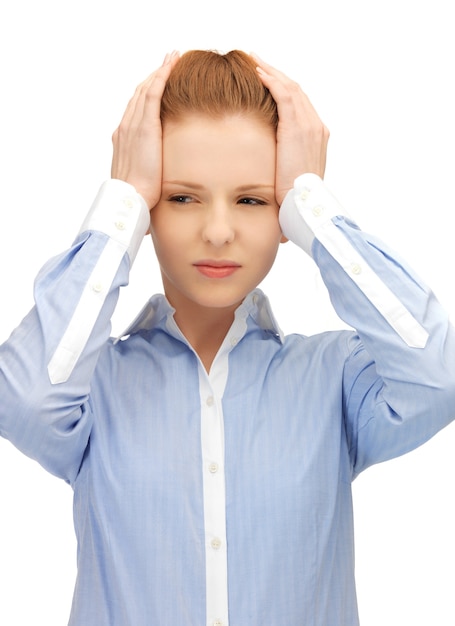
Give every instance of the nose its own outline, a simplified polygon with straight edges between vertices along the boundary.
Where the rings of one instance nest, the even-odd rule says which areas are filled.
[[[230,243],[234,240],[235,232],[233,221],[233,216],[227,204],[219,202],[207,208],[203,228],[202,237],[205,242],[209,243],[218,248]]]

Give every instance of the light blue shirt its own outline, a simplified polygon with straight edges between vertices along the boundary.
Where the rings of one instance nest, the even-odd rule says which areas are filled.
[[[74,520],[78,543],[78,573],[69,625],[74,626],[356,626],[358,622],[354,577],[354,546],[351,481],[368,466],[402,454],[423,443],[452,420],[455,413],[455,334],[433,294],[382,244],[360,231],[348,218],[320,179],[313,175],[299,177],[280,210],[283,233],[310,253],[319,267],[338,314],[356,330],[328,332],[314,336],[283,336],[260,289],[249,294],[239,309],[208,375],[176,324],[171,307],[163,296],[154,296],[120,340],[109,339],[111,317],[121,285],[127,284],[130,267],[148,224],[147,206],[129,185],[109,180],[102,188],[72,248],[46,265],[36,280],[34,308],[0,350],[0,433],[51,472],[67,481],[74,490]]]

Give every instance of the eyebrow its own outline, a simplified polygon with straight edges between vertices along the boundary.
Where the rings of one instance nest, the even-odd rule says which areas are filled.
[[[256,189],[269,189],[274,190],[274,185],[260,184],[261,183],[257,184],[250,184],[244,185],[237,187],[238,192],[239,191],[246,191]]]
[[[163,179],[162,184],[170,184],[178,186],[182,186],[194,189],[204,189],[203,185],[184,181],[176,180],[164,180]]]
[[[274,185],[271,185],[259,183],[254,183],[250,184],[242,185],[235,189],[240,192],[245,191],[257,190],[261,189],[274,190]],[[198,190],[204,189],[204,186],[200,184],[185,181],[175,180],[164,180],[162,184],[168,184],[185,187],[193,189]]]

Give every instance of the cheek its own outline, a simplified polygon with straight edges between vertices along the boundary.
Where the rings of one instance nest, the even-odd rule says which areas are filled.
[[[257,228],[252,235],[249,242],[250,249],[255,258],[262,260],[262,264],[264,268],[269,268],[274,262],[278,249],[281,237],[281,231],[277,222],[270,224],[270,228]]]
[[[176,249],[178,252],[178,246],[175,242],[175,237],[172,237],[172,231],[169,227],[168,223],[155,218],[151,222],[151,234],[152,240],[156,254],[160,263],[166,260],[166,258],[174,256]]]
[[[254,243],[255,247],[265,250],[277,247],[282,235],[277,212],[273,211],[266,216],[262,216],[262,219],[252,222],[248,227],[250,238]]]
[[[166,249],[170,247],[174,247],[179,245],[179,240],[182,235],[183,230],[180,224],[173,217],[172,211],[166,211],[158,207],[151,212],[151,231],[152,239],[156,248]]]

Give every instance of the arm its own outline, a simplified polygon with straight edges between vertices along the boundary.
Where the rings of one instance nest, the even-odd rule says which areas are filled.
[[[370,465],[404,453],[422,443],[455,418],[455,335],[447,316],[431,292],[402,261],[381,242],[362,232],[349,218],[323,182],[328,133],[302,90],[281,73],[257,59],[261,66],[259,74],[277,102],[279,115],[277,142],[277,199],[281,200],[280,221],[284,234],[310,254],[318,265],[338,315],[358,332],[349,338],[343,383],[344,393],[343,408],[354,476]]]
[[[149,223],[149,210],[155,199],[159,198],[161,183],[161,128],[159,120],[159,103],[166,79],[176,60],[176,55],[168,55],[163,65],[138,87],[113,138],[114,148],[112,179],[103,185],[71,249],[47,263],[36,279],[34,294],[36,305],[0,350],[0,434],[7,438],[26,454],[37,460],[49,471],[72,483],[76,478],[91,430],[92,418],[88,401],[91,378],[100,353],[110,333],[110,319],[116,304],[120,287],[127,284],[130,268]],[[145,195],[141,196],[128,180],[132,180]]]
[[[128,282],[129,269],[148,224],[148,210],[134,189],[121,181],[109,181],[101,189],[81,232],[70,249],[47,263],[36,278],[34,292],[35,306],[0,349],[0,392],[2,399],[0,410],[0,433],[27,455],[39,461],[46,469],[70,482],[76,477],[90,433],[92,417],[87,404],[91,378],[99,354],[109,335],[111,316],[117,301],[119,288]]]
[[[398,456],[420,445],[455,418],[455,333],[446,314],[430,290],[401,259],[383,243],[363,232],[349,219],[318,176],[307,174],[296,179],[295,189],[288,194],[281,208],[281,221],[284,232],[312,255],[318,266],[338,315],[358,332],[349,341],[343,384],[344,390],[343,407],[354,476],[372,464]]]

